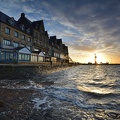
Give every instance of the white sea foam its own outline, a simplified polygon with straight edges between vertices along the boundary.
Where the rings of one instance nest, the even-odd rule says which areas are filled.
[[[82,66],[81,64],[81,66],[70,69],[64,71],[50,74],[46,75],[41,78],[38,77],[37,80],[33,79],[25,81],[24,80],[11,82],[12,81],[0,81],[2,86],[0,87],[15,89],[17,88],[22,89],[33,89],[37,91],[37,92],[35,96],[34,94],[32,98],[32,100],[34,104],[34,109],[40,110],[41,109],[53,108],[56,112],[57,110],[60,112],[71,111],[71,114],[78,115],[79,115],[79,110],[81,109],[84,111],[88,111],[89,115],[91,111],[94,113],[96,109],[99,109],[103,111],[107,110],[111,110],[115,111],[116,110],[120,110],[120,105],[119,107],[120,99],[120,86],[119,82],[120,80],[118,76],[119,72],[117,72],[120,68],[119,66],[114,66],[116,67],[111,66],[107,67],[108,66],[93,66],[95,65],[87,66]],[[40,93],[40,98],[38,95],[37,97],[37,93]],[[53,83],[49,84],[50,81],[53,81]],[[114,105],[113,102],[113,98],[114,100]],[[87,113],[83,115],[87,115]],[[103,113],[99,114],[102,115]],[[40,83],[43,82],[42,84]]]

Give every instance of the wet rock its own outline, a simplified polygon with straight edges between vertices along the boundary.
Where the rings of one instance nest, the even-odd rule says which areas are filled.
[[[120,119],[120,114],[118,113],[111,112],[107,114],[110,118],[119,119]]]
[[[12,119],[6,116],[2,115],[0,115],[0,120],[12,120]]]
[[[2,101],[0,101],[0,107],[3,107],[4,106],[4,102]]]

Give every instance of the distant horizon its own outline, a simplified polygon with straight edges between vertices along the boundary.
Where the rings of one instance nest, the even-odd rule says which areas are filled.
[[[7,0],[2,0],[0,3],[0,11],[10,16],[15,18],[15,20],[18,20],[21,14],[21,13],[25,13],[26,17],[32,21],[43,20],[45,25],[45,30],[47,30],[50,37],[51,36],[57,36],[58,39],[63,39],[65,45],[68,46],[69,55],[72,60],[78,62],[83,63],[94,62],[94,54],[97,54],[97,59],[98,63],[103,62],[103,63],[107,62],[117,64],[115,63],[120,63],[120,35],[119,31],[120,21],[120,0],[74,0],[76,1],[70,0],[56,0],[58,1],[52,0],[45,0],[47,1],[37,0],[36,1],[30,0],[31,1],[25,0],[18,1],[14,0],[11,1]],[[10,4],[5,4],[8,3]]]
[[[111,63],[105,64],[107,63],[101,63],[103,64],[99,63],[95,64],[96,63],[90,63],[93,65],[116,65],[114,64],[119,65],[120,65],[120,63]],[[91,64],[88,62],[89,63],[84,63],[76,62],[74,63],[85,64]]]

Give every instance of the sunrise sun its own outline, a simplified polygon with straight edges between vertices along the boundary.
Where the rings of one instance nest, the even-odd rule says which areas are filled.
[[[97,64],[104,63],[108,62],[106,56],[104,54],[100,53],[91,53],[90,55],[89,53],[88,61],[92,63],[95,63],[96,61]]]
[[[99,65],[101,63],[106,63],[107,61],[105,56],[101,53],[96,53],[96,61]]]

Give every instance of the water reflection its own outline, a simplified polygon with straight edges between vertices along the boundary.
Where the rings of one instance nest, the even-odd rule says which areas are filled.
[[[45,109],[49,108],[53,110],[52,113],[53,116],[57,115],[60,116],[62,115],[64,120],[71,119],[91,119],[96,120],[103,119],[120,119],[120,114],[118,114],[118,111],[120,111],[120,75],[118,71],[120,70],[120,66],[110,66],[104,65],[106,66],[98,65],[96,66],[92,65],[86,66],[82,65],[75,67],[66,69],[59,71],[54,72],[40,76],[39,74],[35,76],[33,76],[33,79],[25,80],[15,80],[17,81],[1,80],[0,83],[2,88],[19,89],[33,89],[38,92],[32,96],[33,97],[32,102],[33,100],[34,105],[33,109],[42,110],[40,109]],[[37,93],[40,93],[41,97],[38,96]]]
[[[104,88],[90,87],[81,86],[77,86],[78,89],[85,92],[94,93],[103,95],[107,94],[114,93],[114,90],[112,90]]]

